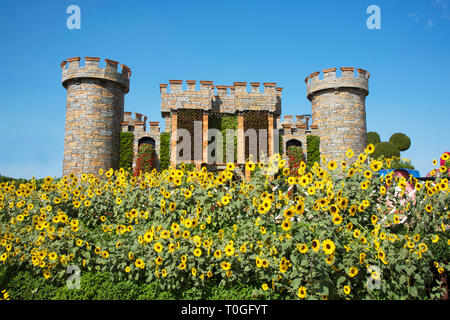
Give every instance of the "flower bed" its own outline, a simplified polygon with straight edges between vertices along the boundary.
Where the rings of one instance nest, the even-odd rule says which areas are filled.
[[[443,295],[439,280],[448,274],[448,232],[449,214],[448,179],[440,178],[423,184],[411,177],[416,189],[415,201],[396,201],[394,190],[406,186],[405,179],[388,174],[380,178],[376,173],[383,166],[380,161],[370,160],[369,149],[360,155],[354,165],[341,167],[331,160],[324,169],[315,164],[308,173],[306,166],[300,166],[296,175],[292,174],[278,155],[272,157],[270,163],[248,166],[252,172],[250,181],[235,182],[232,166],[216,175],[207,172],[172,169],[133,176],[122,170],[101,172],[97,175],[67,176],[57,180],[48,177],[39,187],[35,181],[18,185],[9,183],[0,183],[0,265],[28,270],[51,283],[67,279],[67,267],[77,265],[82,274],[95,272],[108,273],[114,282],[126,281],[155,284],[160,291],[183,290],[205,290],[212,287],[247,285],[255,289],[251,297],[285,299],[438,299]],[[275,176],[264,176],[275,169]],[[405,218],[403,222],[399,218],[399,211]]]

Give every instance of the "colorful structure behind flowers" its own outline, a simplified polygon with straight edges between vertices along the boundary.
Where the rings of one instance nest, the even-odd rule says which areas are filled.
[[[326,166],[315,165],[310,169],[300,166],[295,177],[285,168],[289,165],[276,154],[270,160],[268,164],[247,162],[246,166],[251,173],[250,181],[234,179],[236,166],[231,162],[224,171],[214,174],[203,169],[191,171],[172,168],[159,172],[151,171],[136,177],[123,170],[101,170],[96,174],[69,174],[58,180],[47,177],[40,186],[34,181],[22,184],[0,183],[0,268],[19,265],[50,281],[65,279],[68,265],[77,265],[82,271],[91,270],[108,272],[116,278],[157,282],[161,290],[169,288],[196,288],[200,290],[211,284],[252,284],[256,289],[255,298],[331,299],[440,299],[443,294],[442,277],[447,277],[450,269],[446,254],[449,244],[448,227],[450,219],[448,179],[441,177],[424,183],[410,176],[408,182],[415,186],[415,201],[400,201],[407,185],[406,178],[390,174],[380,177],[378,172],[385,164],[380,160],[371,160],[369,145],[352,166],[325,159]],[[344,157],[354,157],[353,151],[349,149]]]
[[[441,155],[439,163],[440,163],[440,167],[436,169],[432,169],[427,175],[427,177],[438,177],[436,176],[443,177],[447,177],[447,179],[450,175],[450,152],[446,151]],[[433,165],[436,166],[438,162],[435,158],[433,161]]]
[[[292,146],[288,148],[287,153],[288,162],[290,171],[292,176],[297,176],[299,175],[298,170],[303,162],[303,166],[306,166],[305,160],[306,160],[301,146]]]
[[[136,167],[134,169],[134,175],[137,176],[144,174],[151,171],[156,168],[155,164],[156,158],[156,154],[153,146],[149,144],[142,144],[139,148],[138,155],[136,163]]]

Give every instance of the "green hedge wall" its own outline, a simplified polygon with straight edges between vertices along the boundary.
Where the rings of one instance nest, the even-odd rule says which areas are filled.
[[[64,281],[50,281],[46,280],[42,277],[36,277],[34,273],[24,269],[18,270],[10,266],[7,267],[0,265],[0,291],[6,289],[10,296],[10,300],[175,300],[196,300],[200,299],[221,300],[233,300],[238,299],[251,300],[256,298],[252,295],[254,289],[260,288],[256,285],[244,284],[232,287],[228,285],[220,285],[216,283],[209,286],[205,290],[201,290],[191,285],[187,285],[181,288],[175,288],[172,290],[161,290],[157,281],[147,282],[144,280],[139,281],[125,280],[112,280],[109,274],[100,272],[90,271],[81,271],[80,289],[69,289]]]
[[[312,167],[316,161],[317,162],[320,163],[320,137],[312,135],[308,135],[310,136],[307,136],[307,165],[308,167]]]
[[[236,132],[238,124],[237,115],[222,115],[219,117],[209,117],[208,128],[214,128],[220,130],[222,134],[223,144],[223,162],[226,162],[226,144],[227,140],[226,131],[229,129],[235,130],[233,131]],[[237,159],[237,138],[235,135],[234,140],[234,156],[235,162]]]
[[[171,155],[170,146],[171,135],[169,132],[165,132],[160,135],[160,170],[164,170],[169,168],[170,164],[170,159]]]
[[[124,169],[128,171],[132,171],[133,153],[133,144],[134,136],[132,132],[121,132],[120,135],[120,140],[119,163],[119,167]]]

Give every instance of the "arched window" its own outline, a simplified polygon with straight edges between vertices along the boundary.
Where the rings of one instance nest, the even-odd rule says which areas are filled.
[[[138,140],[138,147],[139,147],[144,144],[149,144],[153,146],[155,149],[155,140],[153,138],[149,137],[143,137]]]
[[[286,142],[286,149],[284,150],[288,150],[289,148],[289,147],[293,146],[297,146],[302,147],[302,145],[301,141],[300,141],[296,139],[291,139]]]

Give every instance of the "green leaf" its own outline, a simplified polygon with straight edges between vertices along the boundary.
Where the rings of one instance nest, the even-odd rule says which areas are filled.
[[[301,280],[300,278],[296,278],[296,279],[292,281],[291,286],[294,288],[298,288],[300,286]]]

